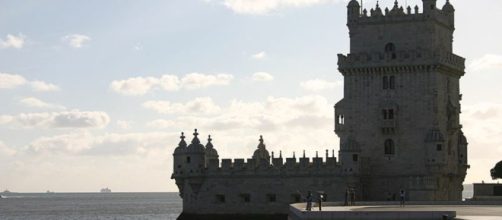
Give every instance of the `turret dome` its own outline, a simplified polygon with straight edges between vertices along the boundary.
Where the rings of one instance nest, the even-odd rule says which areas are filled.
[[[199,139],[198,138],[199,132],[198,134],[197,129],[195,129],[194,134],[193,132],[194,137],[191,142],[191,144],[187,147],[187,151],[190,152],[200,152],[204,153],[205,149],[203,145],[201,144]]]
[[[213,147],[211,135],[209,135],[208,138],[208,143],[206,145],[205,154],[207,158],[214,159],[218,159],[218,154],[217,150]]]
[[[185,139],[184,132],[182,132],[180,138],[181,139],[178,145],[178,147],[176,147],[174,153],[180,153],[185,152],[185,151],[187,148],[187,144],[184,139]]]
[[[449,12],[447,13],[454,12],[455,10],[453,6],[449,1],[450,0],[447,0],[445,4],[442,9],[445,12]]]
[[[360,7],[360,5],[358,1],[356,0],[351,0],[348,5],[347,7]]]

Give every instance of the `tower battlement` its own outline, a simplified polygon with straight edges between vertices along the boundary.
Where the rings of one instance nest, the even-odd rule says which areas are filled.
[[[436,8],[436,1],[425,0],[421,13],[420,8],[417,4],[413,8],[410,5],[405,8],[396,0],[393,7],[389,9],[387,6],[384,10],[381,8],[378,2],[375,8],[371,8],[368,12],[367,8],[362,9],[357,0],[352,0],[348,7],[348,25],[364,25],[379,24],[383,23],[387,24],[392,23],[405,22],[409,23],[414,22],[435,21],[449,28],[454,29],[454,8],[448,0],[442,9]]]

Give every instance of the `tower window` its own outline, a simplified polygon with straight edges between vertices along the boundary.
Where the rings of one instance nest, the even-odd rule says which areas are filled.
[[[358,161],[358,155],[357,154],[353,154],[352,157],[353,161],[356,162]]]
[[[385,90],[389,89],[394,90],[396,87],[395,76],[383,76],[382,81],[383,79],[383,89]]]
[[[387,139],[384,144],[385,155],[395,155],[395,150],[394,141],[391,139]]]
[[[337,124],[342,125],[344,124],[344,115],[338,115],[337,118]]]
[[[439,151],[442,151],[442,144],[437,144],[436,148],[438,152]]]
[[[394,109],[383,109],[382,111],[383,119],[386,120],[393,120],[395,116],[394,114],[394,112],[395,114]]]
[[[393,109],[389,109],[388,112],[388,119],[392,120],[393,118],[394,120],[394,110]]]
[[[395,88],[395,76],[390,76],[389,79],[389,88],[392,90],[396,89]]]
[[[277,200],[276,194],[267,194],[267,201],[270,202],[276,202]]]
[[[226,200],[225,195],[219,194],[215,196],[216,202],[216,203],[221,204],[226,202]]]
[[[191,162],[191,158],[188,156],[186,159],[186,163],[189,164]]]
[[[392,59],[396,59],[397,57],[395,50],[395,45],[392,43],[388,43],[385,47],[385,53],[389,55]]]
[[[389,89],[389,81],[387,76],[384,76],[383,79],[383,88],[384,90]]]
[[[250,194],[240,194],[241,201],[245,203],[249,203],[251,201],[251,197]]]

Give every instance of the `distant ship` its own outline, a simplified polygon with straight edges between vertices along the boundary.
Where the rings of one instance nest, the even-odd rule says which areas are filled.
[[[48,194],[52,194],[55,193],[49,190],[47,190],[46,193]]]
[[[111,193],[111,188],[110,190],[107,186],[107,188],[104,188],[99,191],[102,193]]]

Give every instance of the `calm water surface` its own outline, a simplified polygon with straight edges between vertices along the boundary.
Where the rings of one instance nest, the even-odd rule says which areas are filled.
[[[9,194],[6,199],[0,199],[0,220],[62,220],[81,219],[104,220],[158,220],[174,220],[181,213],[182,207],[182,202],[177,193],[82,193],[26,194]]]

